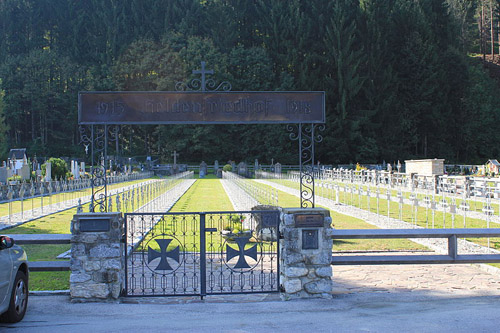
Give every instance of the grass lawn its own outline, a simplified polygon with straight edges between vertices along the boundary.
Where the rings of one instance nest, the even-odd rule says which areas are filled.
[[[215,178],[207,177],[204,179],[198,179],[189,189],[177,202],[170,211],[180,213],[222,211],[233,211],[234,208],[222,186],[221,181]],[[184,215],[168,216],[161,220],[145,238],[139,247],[141,249],[147,245],[158,250],[158,245],[154,243],[148,243],[155,234],[162,233],[166,233],[171,234],[179,238],[186,250],[199,250],[199,215]],[[211,225],[219,230],[223,229],[225,222],[223,221],[229,219],[228,215],[215,216],[215,222],[213,216],[207,216],[206,226]],[[175,248],[174,243],[169,248]]]
[[[2,231],[13,236],[14,240],[16,234],[66,234],[70,233],[70,222],[76,212],[76,207],[60,213],[50,215],[24,224],[20,226]],[[29,290],[60,290],[69,289],[69,278],[70,272],[30,272]],[[23,245],[22,247],[26,252],[30,261],[51,261],[60,260],[55,258],[62,253],[68,251],[72,245],[67,244],[51,245]],[[88,204],[84,206],[84,211],[88,211]]]

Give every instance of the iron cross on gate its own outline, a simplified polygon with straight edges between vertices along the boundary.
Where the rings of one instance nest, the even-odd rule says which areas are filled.
[[[252,258],[257,262],[257,243],[250,248],[245,250],[245,246],[249,241],[250,237],[237,237],[233,239],[237,243],[238,249],[237,251],[228,245],[226,245],[226,249],[227,253],[226,260],[227,262],[237,256],[238,256],[238,260],[234,268],[250,268],[245,258],[247,256]]]
[[[167,251],[168,246],[173,239],[155,239],[160,248],[160,252],[155,250],[148,246],[148,264],[154,260],[160,257],[160,261],[158,265],[154,270],[174,270],[168,263],[167,258],[170,258],[174,260],[179,263],[180,261],[179,254],[180,250],[178,245],[174,250]]]

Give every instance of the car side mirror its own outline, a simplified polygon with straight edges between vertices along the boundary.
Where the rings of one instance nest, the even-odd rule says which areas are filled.
[[[6,249],[10,248],[14,246],[14,239],[7,236],[0,236],[0,250],[2,249]]]

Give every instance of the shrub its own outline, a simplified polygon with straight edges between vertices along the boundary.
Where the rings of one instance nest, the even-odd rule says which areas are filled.
[[[229,172],[227,171],[232,171],[232,166],[229,164],[227,164],[223,166],[223,171]]]
[[[51,178],[54,179],[65,179],[67,174],[69,171],[67,164],[65,161],[59,158],[50,158],[47,162],[51,162]],[[44,175],[45,177],[46,171],[46,164],[45,162],[42,166],[42,175]]]

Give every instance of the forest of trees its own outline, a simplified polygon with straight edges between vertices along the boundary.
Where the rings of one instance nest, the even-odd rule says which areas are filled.
[[[186,81],[192,78],[191,70],[198,69],[202,60],[215,72],[214,79],[231,81],[233,91],[254,90],[326,91],[327,122],[323,142],[317,146],[317,159],[324,163],[373,163],[414,158],[443,158],[452,163],[484,163],[486,158],[500,158],[500,88],[483,67],[481,54],[500,54],[499,37],[500,0],[287,0],[0,0],[0,159],[4,159],[9,148],[26,147],[30,155],[83,157],[85,153],[79,142],[77,115],[77,96],[79,91],[144,90],[173,90],[176,81]],[[118,154],[122,156],[155,156],[169,162],[172,150],[180,151],[183,162],[240,160],[270,162],[271,158],[282,163],[297,163],[297,142],[290,141],[285,127],[278,125],[187,125],[155,126],[121,126]],[[116,153],[111,146],[109,154]]]

